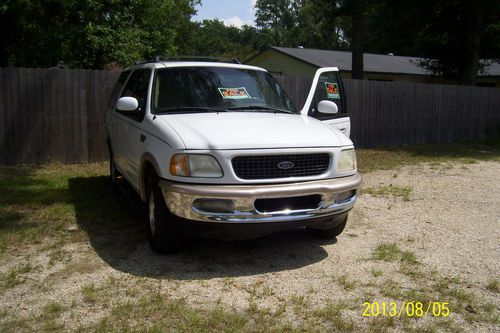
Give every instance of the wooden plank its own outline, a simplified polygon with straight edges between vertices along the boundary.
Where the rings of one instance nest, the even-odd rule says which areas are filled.
[[[8,70],[10,71],[10,92],[11,104],[10,106],[12,111],[10,124],[11,128],[11,132],[9,137],[10,141],[9,145],[10,157],[10,162],[14,164],[23,163],[19,158],[20,144],[17,140],[17,137],[21,134],[20,123],[20,116],[23,111],[20,106],[19,103],[20,88],[19,85],[19,69],[13,69]]]
[[[72,163],[82,163],[80,149],[81,134],[79,120],[79,92],[80,88],[79,81],[79,70],[71,70],[71,97],[72,95],[71,103],[72,111],[71,115],[72,137],[72,144],[71,157]]]
[[[25,137],[27,150],[26,155],[23,159],[23,163],[34,164],[36,163],[37,153],[39,145],[39,141],[37,137],[37,122],[36,103],[35,99],[36,83],[36,70],[31,68],[25,70],[25,77],[22,79],[25,81],[26,91],[26,95],[23,97],[26,101],[26,131],[23,136]]]
[[[4,79],[5,70],[0,67],[0,165],[4,165],[7,164],[7,148],[8,132],[9,128],[8,124],[7,105],[6,86],[7,82]]]
[[[75,98],[74,91],[74,70],[65,70],[65,108],[67,109],[66,114],[67,143],[67,155],[68,163],[77,163],[79,159],[75,156],[77,152],[76,151],[75,143],[76,129],[74,123],[75,113],[76,111],[74,105]]]
[[[36,155],[34,159],[35,163],[39,164],[43,162],[45,147],[44,134],[43,136],[44,120],[43,107],[44,101],[43,88],[44,74],[42,69],[38,69],[33,72],[35,73],[34,96],[33,104],[35,108],[34,113],[36,114],[36,118],[35,125],[33,131],[34,136],[37,142],[36,145]]]
[[[95,80],[93,71],[88,71],[87,73],[88,77],[87,88],[88,93],[86,102],[87,106],[87,131],[88,135],[87,135],[89,162],[93,162],[95,154],[95,148],[93,144],[94,140],[93,135],[93,125],[95,114],[95,99],[93,98],[95,89]]]
[[[42,88],[43,98],[42,113],[43,111],[43,137],[44,147],[43,149],[44,155],[41,162],[45,163],[49,162],[53,154],[53,137],[54,135],[52,131],[53,119],[53,114],[49,111],[51,111],[52,96],[52,85],[51,70],[46,69],[42,70],[43,82]]]
[[[89,162],[89,158],[88,137],[88,129],[87,124],[88,120],[87,118],[88,114],[87,101],[87,75],[87,71],[83,70],[79,70],[79,74],[80,92],[79,101],[80,135],[81,140],[80,143],[80,160],[85,163]]]

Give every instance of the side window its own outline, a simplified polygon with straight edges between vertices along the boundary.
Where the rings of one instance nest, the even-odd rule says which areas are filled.
[[[346,116],[345,98],[342,84],[338,72],[324,72],[320,76],[310,108],[309,115],[320,120],[324,120],[338,118]],[[324,114],[317,111],[317,104],[323,100],[329,100],[336,103],[338,107],[338,113],[334,115],[330,114]]]
[[[115,107],[117,101],[122,88],[126,80],[130,73],[130,71],[125,71],[121,73],[116,82],[111,93],[110,98],[108,102],[108,107],[112,109],[113,108]]]
[[[138,101],[139,109],[137,110],[142,113],[139,115],[134,115],[133,118],[140,121],[143,118],[145,110],[148,90],[151,73],[151,69],[140,69],[133,72],[130,77],[120,97],[135,97]]]

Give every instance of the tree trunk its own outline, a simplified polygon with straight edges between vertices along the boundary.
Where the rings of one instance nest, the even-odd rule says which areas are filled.
[[[364,64],[363,63],[363,35],[364,25],[363,8],[364,10],[363,0],[353,0],[352,5],[352,39],[351,43],[352,57],[352,79],[363,79]]]
[[[462,85],[475,85],[479,67],[480,47],[482,15],[482,0],[474,2],[472,1],[465,1],[463,8],[463,13],[464,23],[462,32],[463,32],[461,44],[463,49],[461,51],[458,78],[458,83]]]

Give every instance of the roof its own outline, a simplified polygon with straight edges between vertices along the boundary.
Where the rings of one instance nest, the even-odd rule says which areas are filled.
[[[364,53],[364,72],[408,74],[421,75],[429,75],[432,73],[416,65],[425,58]],[[273,46],[269,48],[290,56],[318,67],[337,67],[342,71],[352,71],[352,65],[351,67],[352,57],[351,52],[343,51],[323,50],[315,49],[275,47]],[[483,76],[500,76],[500,64],[494,61],[486,70],[486,72],[479,75]]]

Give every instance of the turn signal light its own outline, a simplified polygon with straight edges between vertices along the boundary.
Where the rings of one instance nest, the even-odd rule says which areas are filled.
[[[175,176],[181,176],[188,177],[189,175],[189,165],[188,158],[186,154],[176,154],[172,156],[170,163],[170,173]]]

